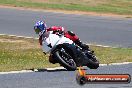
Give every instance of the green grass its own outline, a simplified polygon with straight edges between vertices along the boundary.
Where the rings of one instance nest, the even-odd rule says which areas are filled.
[[[6,71],[19,70],[26,69],[39,68],[43,68],[50,67],[59,66],[58,64],[54,65],[49,63],[48,61],[48,57],[44,55],[43,56],[42,50],[41,50],[37,40],[33,39],[29,39],[13,37],[5,36],[0,36],[0,71]],[[9,41],[10,40],[12,41]]]
[[[58,10],[56,9],[63,10],[78,11],[82,11],[89,12],[89,11],[101,13],[111,13],[123,15],[132,15],[132,0],[0,0],[0,4],[3,5],[9,5],[17,7],[23,7],[34,8],[49,9]]]
[[[38,69],[49,67],[55,67],[60,65],[58,64],[53,64],[49,63],[48,59],[48,55],[43,55],[41,48],[39,45],[38,40],[34,39],[30,39],[14,37],[13,36],[11,37],[3,35],[4,36],[0,35],[0,71],[5,71],[20,70],[27,69],[40,68]],[[100,63],[105,63],[110,64],[108,63],[125,62],[132,62],[132,49],[130,48],[107,48],[92,46],[90,46],[91,49],[95,51],[96,54],[99,59]]]
[[[97,56],[98,57],[100,62],[103,63],[107,64],[114,63],[130,62],[132,62],[132,48],[107,48],[101,47],[91,46],[91,47],[95,52]]]

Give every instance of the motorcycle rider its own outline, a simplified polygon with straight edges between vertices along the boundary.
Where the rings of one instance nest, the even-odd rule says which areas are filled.
[[[52,32],[56,34],[57,33],[63,33],[65,37],[69,38],[71,40],[76,44],[82,48],[84,50],[89,50],[89,46],[85,44],[83,44],[80,40],[78,36],[71,31],[67,31],[63,28],[65,27],[58,26],[54,26],[47,28],[47,26],[45,22],[43,21],[40,21],[36,22],[34,26],[34,32],[35,30],[36,34],[39,34],[39,42],[41,46],[42,44],[42,42],[46,35],[47,34],[51,31],[54,31]],[[52,58],[52,56],[49,56],[49,62],[50,62],[54,64],[55,62]]]

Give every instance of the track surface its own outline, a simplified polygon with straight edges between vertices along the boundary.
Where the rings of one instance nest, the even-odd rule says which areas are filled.
[[[11,9],[0,8],[0,34],[10,34],[22,36],[36,37],[33,30],[33,25],[37,20],[46,19],[48,26],[54,25],[58,25],[66,27],[66,29],[72,30],[79,35],[79,36],[83,42],[93,43],[105,45],[127,47],[132,47],[132,19],[116,18],[92,16],[73,15],[73,14],[68,15],[60,13],[53,13],[47,12],[19,10]],[[80,88],[80,85],[77,84],[75,78],[76,72],[68,71],[52,71],[50,72],[44,71],[40,72],[38,72],[15,74],[6,74],[0,75],[0,88]],[[112,73],[119,74],[124,74],[128,73],[128,74],[132,75],[132,64],[127,64],[129,65],[109,66],[103,66],[96,70],[92,70],[88,69],[87,71],[89,71],[86,73],[92,73],[99,74],[104,73],[108,74]],[[84,85],[83,88],[132,88],[132,83],[128,84],[92,84]]]
[[[72,71],[51,71],[49,72],[45,71],[39,72],[26,73],[14,74],[6,74],[0,75],[0,87],[3,88],[80,88],[81,86],[76,83],[76,72]],[[102,66],[98,69],[97,70],[93,70],[87,69],[87,73],[90,74],[121,74],[128,74],[132,75],[132,69],[131,71],[132,65],[132,64],[127,64],[129,65],[120,65],[114,66],[116,65],[110,66]],[[132,88],[132,83],[128,84],[86,84],[81,88]]]
[[[45,19],[48,25],[49,26],[56,25],[60,26],[64,26],[67,30],[71,30],[77,34],[81,39],[84,42],[95,44],[107,45],[117,47],[115,46],[128,47],[132,47],[132,19],[118,18],[107,17],[91,16],[78,15],[58,13],[45,12],[37,11],[20,10],[12,9],[0,8],[0,33],[8,34],[12,34],[21,36],[25,36],[36,37],[35,33],[34,35],[33,27],[34,23],[39,20],[43,20]]]

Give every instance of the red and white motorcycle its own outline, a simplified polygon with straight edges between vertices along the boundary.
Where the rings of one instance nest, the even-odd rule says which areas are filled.
[[[53,34],[51,31],[48,35],[47,33],[47,37],[45,37],[42,43],[42,46],[43,52],[48,53],[51,55],[54,60],[68,70],[75,70],[78,68],[76,67],[82,66],[86,66],[92,69],[97,69],[99,66],[99,62],[96,57],[93,53],[85,50],[84,52],[79,46],[75,45],[73,41],[68,38],[64,37],[64,35]]]

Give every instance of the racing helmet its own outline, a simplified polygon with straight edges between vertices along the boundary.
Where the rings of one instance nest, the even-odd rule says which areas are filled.
[[[45,22],[43,21],[39,21],[35,23],[34,28],[35,33],[38,34],[41,32],[45,33],[43,32],[45,32],[47,27]]]

